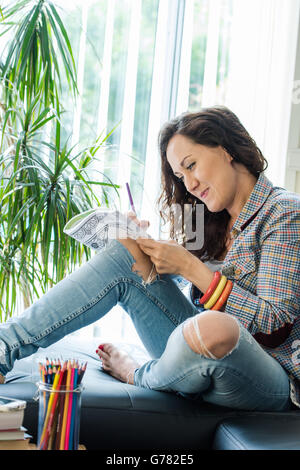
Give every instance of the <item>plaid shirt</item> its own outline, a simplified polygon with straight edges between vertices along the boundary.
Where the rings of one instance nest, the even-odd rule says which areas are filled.
[[[249,198],[235,222],[231,231],[234,241],[223,262],[221,272],[233,281],[233,288],[228,298],[224,311],[238,318],[260,344],[267,353],[276,359],[289,374],[291,387],[291,401],[300,409],[300,196],[279,187],[274,187],[264,174],[260,175]]]

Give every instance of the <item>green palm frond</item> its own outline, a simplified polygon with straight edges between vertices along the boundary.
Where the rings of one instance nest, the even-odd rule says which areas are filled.
[[[62,142],[62,128],[61,81],[65,78],[74,97],[77,91],[75,62],[69,37],[55,6],[50,0],[20,0],[11,3],[0,12],[0,36],[10,35],[6,47],[0,58],[0,321],[4,321],[16,311],[18,300],[17,291],[22,293],[24,308],[28,307],[33,300],[91,256],[91,251],[63,233],[63,228],[69,219],[83,211],[101,205],[101,199],[96,189],[100,187],[105,205],[110,206],[109,190],[113,190],[119,196],[117,185],[97,169],[98,153],[107,143],[107,139],[114,131],[118,124],[105,136],[100,136],[86,148],[78,150],[76,145],[71,147],[67,138]],[[101,174],[101,180],[97,181],[96,174]]]
[[[10,18],[10,27],[14,32],[14,36],[6,52],[6,58],[1,68],[2,78],[7,85],[5,93],[6,103],[12,104],[11,100],[11,83],[15,84],[17,88],[22,101],[30,101],[36,93],[40,83],[41,76],[46,73],[44,92],[45,106],[54,105],[55,97],[55,86],[60,84],[61,73],[58,65],[62,63],[70,89],[75,96],[78,91],[76,81],[76,68],[70,41],[68,35],[53,3],[46,0],[20,2],[9,8],[3,8],[4,24]],[[24,16],[19,20],[21,10],[25,10]]]

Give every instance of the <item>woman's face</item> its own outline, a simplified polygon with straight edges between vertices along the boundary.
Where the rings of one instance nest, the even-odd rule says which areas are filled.
[[[170,139],[166,153],[167,159],[175,175],[182,180],[188,192],[204,203],[210,212],[218,212],[224,209],[230,210],[234,202],[237,173],[232,162],[232,158],[221,146],[214,148],[209,147],[196,143],[192,140],[182,135],[177,134]]]

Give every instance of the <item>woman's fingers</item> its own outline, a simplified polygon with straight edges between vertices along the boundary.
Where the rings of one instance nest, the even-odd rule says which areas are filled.
[[[142,220],[140,221],[137,217],[135,213],[131,211],[130,210],[127,214],[128,217],[133,220],[136,224],[142,228],[147,228],[148,226],[149,228],[150,222],[146,220]]]
[[[149,256],[153,255],[152,254],[152,250],[146,247],[139,245],[139,247],[143,252]]]
[[[152,253],[153,249],[156,248],[155,244],[147,243],[148,240],[153,240],[150,238],[151,239],[140,237],[139,236],[136,240],[137,243],[141,250],[148,254]]]
[[[144,248],[148,248],[152,249],[157,248],[161,245],[160,242],[157,241],[151,238],[139,237],[136,240],[139,245],[142,249]]]
[[[149,227],[150,223],[149,221],[145,220],[141,220],[140,222],[140,226],[144,228],[145,228]]]
[[[133,221],[138,225],[139,225],[139,221],[134,212],[128,212],[127,215],[127,217],[131,219]]]

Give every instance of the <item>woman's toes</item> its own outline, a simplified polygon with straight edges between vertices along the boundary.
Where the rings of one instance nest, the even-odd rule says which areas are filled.
[[[113,346],[111,343],[104,343],[100,345],[99,345],[97,349],[96,348],[96,352],[101,359],[108,359],[109,356]]]
[[[110,343],[106,343],[99,345],[96,351],[99,357],[102,361],[102,369],[107,372],[108,372],[114,377],[124,382],[133,383],[133,374],[135,369],[140,366],[127,354],[121,351],[115,346]],[[99,349],[100,346],[102,347]]]
[[[115,346],[111,343],[102,343],[102,345],[100,346],[102,346],[101,350],[105,353],[109,355],[111,355],[114,350],[117,350],[116,346]]]

